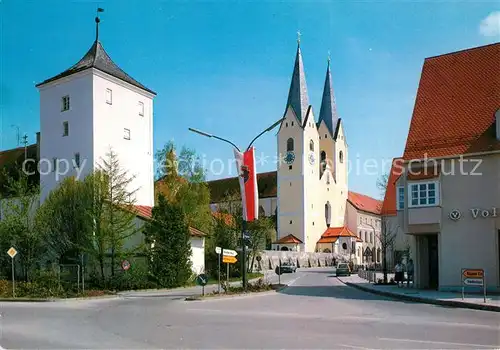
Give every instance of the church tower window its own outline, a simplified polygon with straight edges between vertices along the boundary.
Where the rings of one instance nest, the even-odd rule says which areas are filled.
[[[340,163],[343,163],[343,153],[341,150],[339,153],[339,159]]]
[[[329,202],[329,200],[326,204],[325,202],[325,218],[327,227],[330,227],[331,221],[331,206]]]
[[[324,162],[326,159],[326,153],[325,151],[321,151],[321,162]]]
[[[314,151],[314,144],[313,140],[310,140],[310,144],[309,145],[310,151]]]
[[[289,138],[287,141],[287,152],[295,150],[294,149],[294,142],[293,138]]]

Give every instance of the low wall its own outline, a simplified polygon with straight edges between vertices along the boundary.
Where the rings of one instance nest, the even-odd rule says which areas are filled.
[[[260,258],[260,261],[254,260],[253,271],[259,271],[274,270],[279,264],[280,258],[282,263],[285,262],[289,262],[294,264],[300,268],[333,266],[333,260],[339,261],[339,256],[329,253],[310,253],[304,252],[284,251],[264,250],[259,254]]]

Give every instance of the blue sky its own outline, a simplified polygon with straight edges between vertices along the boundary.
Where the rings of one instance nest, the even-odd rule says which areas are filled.
[[[389,161],[403,152],[423,60],[427,57],[499,41],[498,17],[491,17],[480,31],[480,23],[490,14],[500,10],[500,6],[494,1],[450,2],[413,1],[409,2],[378,1],[286,2],[244,2],[222,1],[204,2],[36,1],[0,0],[0,90],[1,150],[16,147],[16,124],[34,143],[39,126],[39,97],[35,84],[64,70],[78,61],[94,41],[94,19],[96,6],[103,7],[100,38],[105,48],[115,62],[130,75],[157,92],[154,116],[154,145],[156,150],[169,140],[195,148],[207,162],[218,157],[226,163],[224,171],[215,162],[208,179],[235,176],[235,170],[227,166],[233,151],[225,144],[187,132],[190,126],[229,138],[244,146],[258,133],[283,115],[295,56],[297,30],[302,33],[301,42],[310,100],[318,117],[328,54],[330,50],[334,88],[339,112],[344,122],[353,171],[349,175],[349,189],[374,196],[380,196],[375,184],[379,174],[388,170]],[[268,133],[256,143],[257,152],[272,156],[276,154],[276,133]],[[355,166],[369,159],[379,165],[368,173]],[[260,171],[274,170],[276,165],[272,161],[258,166]]]

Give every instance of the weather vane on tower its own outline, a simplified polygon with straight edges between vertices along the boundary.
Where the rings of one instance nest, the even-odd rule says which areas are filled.
[[[99,13],[104,12],[104,9],[99,7],[96,12],[97,12],[95,19],[96,27],[96,41],[98,41],[99,35],[99,24],[100,22]]]
[[[300,31],[297,31],[297,42],[300,46],[300,41],[301,35]]]

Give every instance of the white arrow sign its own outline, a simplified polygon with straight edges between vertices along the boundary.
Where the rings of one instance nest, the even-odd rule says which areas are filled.
[[[483,279],[473,278],[467,278],[463,281],[465,285],[474,286],[483,286]]]
[[[223,252],[223,256],[230,256],[235,257],[237,256],[237,252],[235,250],[223,249],[222,254]]]
[[[222,249],[220,248],[222,247],[216,247],[215,250],[216,254],[221,254]]]

